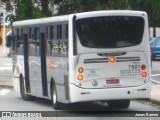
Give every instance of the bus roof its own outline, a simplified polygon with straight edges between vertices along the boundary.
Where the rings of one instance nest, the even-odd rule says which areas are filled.
[[[125,15],[136,16],[134,15],[141,16],[142,14],[146,15],[146,12],[142,11],[125,10],[105,10],[103,11],[97,11],[85,12],[72,14],[68,15],[58,16],[49,17],[37,19],[25,20],[21,21],[17,21],[13,23],[13,26],[23,26],[34,25],[43,24],[55,22],[60,22],[67,21],[69,20],[69,16],[71,16],[76,15],[77,17],[77,19],[88,17],[101,16],[112,15],[112,16],[116,15],[114,16],[121,15]]]
[[[59,16],[49,17],[37,19],[33,19],[27,20],[17,21],[13,23],[13,26],[18,26],[16,27],[21,26],[36,25],[40,24],[44,24],[54,22],[67,21],[68,19],[68,15],[63,15],[65,16]]]

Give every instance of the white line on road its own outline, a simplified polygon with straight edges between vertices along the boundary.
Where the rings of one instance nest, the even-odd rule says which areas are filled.
[[[0,95],[5,95],[11,90],[7,89],[4,89],[0,90]]]
[[[6,66],[12,66],[12,64],[3,64]]]
[[[160,74],[152,74],[154,75],[150,75],[153,76],[160,76]]]
[[[151,79],[152,82],[158,84],[160,84],[160,82],[159,82],[155,80]]]
[[[12,67],[0,67],[0,70],[12,70]]]

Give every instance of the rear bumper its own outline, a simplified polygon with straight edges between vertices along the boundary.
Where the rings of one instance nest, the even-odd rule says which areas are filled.
[[[135,87],[119,88],[100,89],[83,89],[76,86],[72,84],[70,84],[70,101],[71,103],[74,102],[92,101],[107,100],[111,100],[128,99],[149,99],[151,94],[151,81],[146,84],[141,86]]]

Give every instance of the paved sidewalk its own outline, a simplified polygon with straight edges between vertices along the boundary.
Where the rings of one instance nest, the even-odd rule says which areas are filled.
[[[12,80],[12,61],[11,57],[8,56],[9,50],[8,48],[4,48],[6,49],[4,50],[3,46],[0,46],[0,87],[7,87],[11,88],[13,87]]]
[[[151,98],[152,102],[153,102],[160,105],[160,84],[156,84],[154,83],[152,84],[151,93]]]

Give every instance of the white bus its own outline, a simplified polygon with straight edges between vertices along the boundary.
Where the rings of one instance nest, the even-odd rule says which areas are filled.
[[[18,21],[13,23],[12,47],[13,65],[13,82],[15,90],[21,93],[22,98],[25,100],[29,100],[34,96],[52,100],[53,107],[58,110],[60,103],[70,103],[92,101],[107,101],[109,107],[128,108],[132,99],[150,99],[151,83],[151,57],[149,43],[148,20],[147,14],[142,11],[114,10],[110,11],[98,11],[81,13],[77,13],[69,15],[30,20]]]

